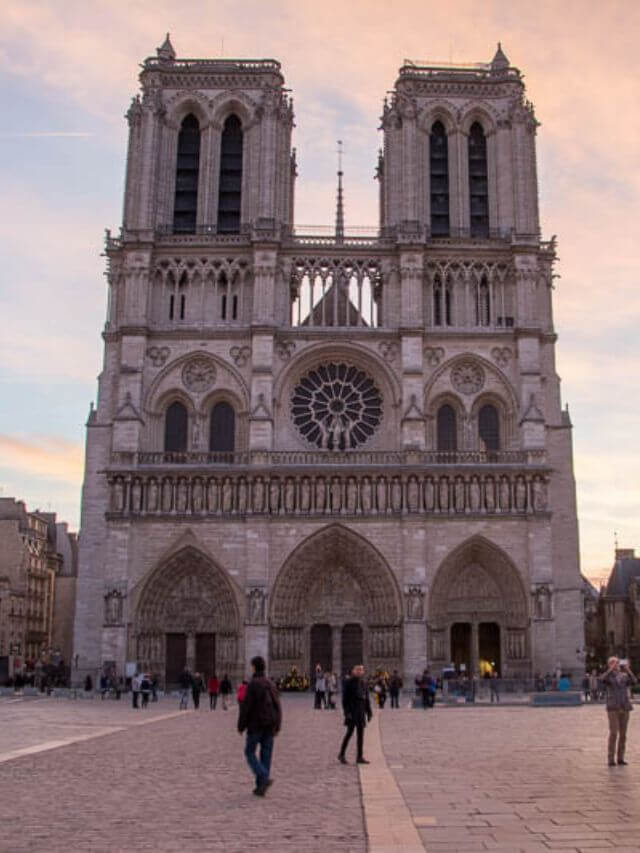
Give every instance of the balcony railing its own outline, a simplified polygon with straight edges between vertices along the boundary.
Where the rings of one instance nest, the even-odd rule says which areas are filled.
[[[426,451],[409,449],[384,451],[370,450],[338,451],[293,451],[179,452],[145,451],[132,453],[115,451],[112,455],[112,467],[211,467],[234,467],[313,466],[340,467],[363,466],[371,467],[384,466],[405,466],[410,467],[500,465],[518,466],[527,465],[545,466],[546,454],[544,450],[515,450],[489,451],[475,450],[453,451]]]

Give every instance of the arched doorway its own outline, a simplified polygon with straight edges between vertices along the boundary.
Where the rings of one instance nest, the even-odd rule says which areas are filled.
[[[379,552],[361,536],[340,525],[333,525],[311,536],[290,555],[280,571],[273,589],[270,612],[271,672],[277,676],[284,675],[293,667],[309,675],[317,663],[341,676],[356,663],[364,663],[368,671],[402,669],[402,613],[400,595],[391,570]]]
[[[215,671],[235,677],[239,670],[239,615],[232,587],[224,572],[199,550],[190,546],[175,554],[152,573],[140,593],[130,645],[129,660],[137,659],[138,667],[158,675],[160,682],[170,687],[176,685],[185,665],[207,677]]]
[[[531,658],[527,596],[518,571],[501,549],[484,539],[477,537],[459,547],[444,560],[437,573],[431,591],[429,610],[429,645],[428,656],[436,669],[452,663],[457,670],[483,675],[495,669],[502,677],[525,676],[531,674]]]

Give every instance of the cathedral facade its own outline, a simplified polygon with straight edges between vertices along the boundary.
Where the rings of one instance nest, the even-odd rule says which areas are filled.
[[[76,677],[136,662],[172,685],[183,667],[240,677],[253,654],[263,654],[274,677],[317,663],[341,673],[362,660],[368,669],[399,670],[410,677],[428,665],[437,672],[451,663],[469,673],[494,668],[507,678],[554,670],[579,671],[583,626],[571,429],[555,370],[552,294],[555,242],[540,239],[535,144],[537,123],[520,74],[499,49],[491,63],[459,67],[404,64],[381,116],[384,142],[378,161],[379,230],[369,238],[345,235],[340,186],[335,234],[301,235],[294,227],[295,152],[292,148],[293,106],[278,62],[271,60],[179,60],[168,39],[141,67],[141,93],[131,103],[123,225],[119,236],[106,235],[109,305],[97,406],[88,419],[75,631]]]

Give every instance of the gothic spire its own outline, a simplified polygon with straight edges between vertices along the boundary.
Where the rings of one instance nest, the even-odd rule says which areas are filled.
[[[163,43],[159,48],[156,49],[158,58],[163,61],[174,61],[176,58],[176,53],[170,41],[170,35],[168,32]]]
[[[508,59],[502,50],[500,41],[498,42],[497,49],[495,54],[491,63],[491,69],[494,71],[501,71],[509,68],[510,64]]]
[[[337,201],[336,215],[335,234],[335,243],[342,243],[344,240],[344,216],[342,179],[343,175],[342,166],[342,141],[338,139],[338,162],[339,168],[337,174],[338,178]]]

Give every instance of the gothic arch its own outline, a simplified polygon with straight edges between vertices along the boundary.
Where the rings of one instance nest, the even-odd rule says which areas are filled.
[[[459,126],[463,133],[468,135],[471,127],[475,121],[482,126],[485,136],[493,134],[497,128],[498,114],[491,105],[484,101],[478,102],[474,101],[461,109],[460,116]]]
[[[418,126],[425,134],[429,135],[433,125],[436,121],[441,121],[443,124],[448,135],[455,130],[457,126],[457,107],[450,101],[443,99],[430,103],[428,107],[424,108],[419,115]]]
[[[396,581],[386,560],[374,546],[360,535],[339,524],[333,524],[313,534],[298,545],[285,561],[274,583],[270,608],[270,622],[273,627],[300,626],[313,617],[310,607],[309,596],[317,580],[333,566],[345,573],[356,585],[362,594],[362,603],[367,625],[372,626],[399,626],[402,619],[401,597]]]
[[[482,536],[475,536],[455,548],[441,563],[436,573],[429,596],[429,621],[431,629],[443,629],[452,621],[472,613],[499,612],[503,614],[504,626],[511,629],[527,629],[529,619],[528,600],[522,578],[514,563],[502,549]]]
[[[237,634],[240,629],[240,618],[236,595],[226,573],[204,552],[192,545],[186,545],[158,565],[141,584],[135,615],[135,627],[137,632],[196,631],[213,630],[217,632]]]
[[[241,122],[243,132],[247,131],[254,117],[256,105],[254,101],[242,93],[234,90],[228,90],[217,95],[211,102],[212,123],[221,130],[227,117],[232,114],[236,114]]]
[[[504,410],[510,417],[514,417],[519,408],[518,398],[512,384],[504,373],[487,359],[474,352],[457,354],[440,365],[434,372],[425,386],[425,409],[431,410],[431,398],[435,399],[442,393],[449,391],[448,385],[443,385],[443,377],[458,363],[466,360],[470,360],[482,366],[486,376],[489,380],[481,390],[485,395],[492,392],[494,401],[500,400]],[[471,407],[475,402],[477,394],[469,395]]]

